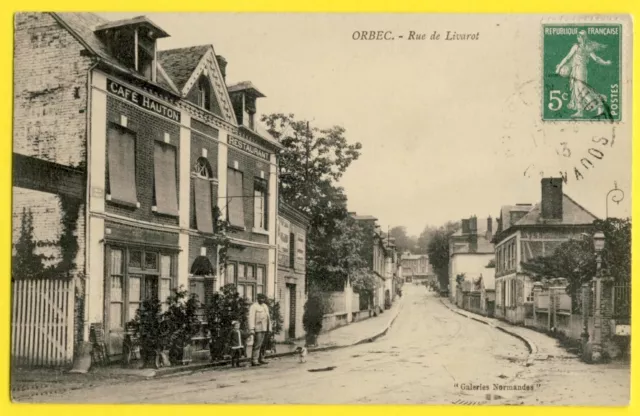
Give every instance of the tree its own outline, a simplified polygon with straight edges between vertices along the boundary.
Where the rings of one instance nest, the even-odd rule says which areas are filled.
[[[423,254],[428,253],[428,247],[431,240],[434,234],[438,231],[437,227],[430,226],[426,226],[420,235],[417,240],[417,249],[418,253]]]
[[[429,244],[433,238],[439,230],[444,229],[447,233],[452,234],[459,229],[459,223],[457,222],[449,221],[442,226],[438,227],[427,225],[419,236],[417,241],[418,251],[420,254],[424,254],[428,253],[429,249],[428,250]]]
[[[593,233],[578,239],[572,239],[563,243],[549,256],[539,256],[522,263],[523,270],[535,281],[539,281],[545,278],[565,278],[568,282],[567,291],[574,299],[579,292],[581,285],[591,280],[596,275],[596,259],[593,241]],[[593,223],[594,227],[594,233],[601,230],[605,235],[605,246],[602,253],[602,267],[606,274],[610,276],[617,282],[630,282],[631,276],[631,221],[627,219],[617,219],[612,218],[605,220],[597,220]]]
[[[433,268],[438,278],[438,281],[441,288],[447,288],[449,280],[448,277],[450,253],[449,252],[449,238],[458,229],[458,224],[453,222],[449,222],[441,227],[434,232],[430,234],[427,247],[427,253],[429,257],[429,261]],[[448,288],[451,290],[454,288]]]
[[[350,273],[360,267],[363,260],[358,258],[362,240],[354,237],[357,233],[356,226],[347,211],[347,199],[343,189],[335,184],[342,176],[352,162],[358,159],[362,147],[360,143],[349,144],[344,135],[345,129],[339,126],[323,129],[312,127],[308,121],[295,119],[293,114],[274,113],[262,117],[262,121],[266,123],[268,130],[284,147],[279,153],[280,195],[287,203],[310,217],[310,229],[307,236],[307,275],[309,282],[331,290],[342,289]]]
[[[353,290],[360,295],[360,299],[364,300],[364,304],[369,308],[373,306],[375,290],[380,287],[379,279],[372,271],[367,268],[361,268],[351,274],[350,279]]]
[[[21,226],[19,239],[15,246],[15,254],[12,259],[12,275],[16,277],[36,276],[44,272],[45,268],[43,264],[43,256],[35,253],[36,245],[34,238],[33,215],[31,209],[23,208]]]
[[[415,252],[417,244],[417,238],[413,236],[409,236],[405,226],[397,226],[390,229],[389,233],[390,237],[395,239],[395,244],[399,252],[402,253],[406,251]]]

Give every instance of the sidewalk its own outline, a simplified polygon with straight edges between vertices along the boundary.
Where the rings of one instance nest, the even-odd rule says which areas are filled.
[[[92,367],[87,374],[72,374],[65,370],[59,369],[13,369],[11,373],[11,389],[13,393],[30,391],[35,389],[46,390],[46,394],[53,394],[60,391],[78,389],[89,386],[112,382],[120,383],[135,379],[147,379],[172,375],[184,374],[202,370],[228,367],[228,361],[214,363],[206,362],[194,363],[189,365],[168,367],[159,369],[140,369],[122,368],[117,365],[106,367]],[[318,346],[309,349],[309,353],[347,347],[358,344],[371,341],[385,335],[399,313],[402,307],[403,298],[399,298],[390,309],[377,316],[347,325],[322,334],[318,338]],[[267,359],[294,355],[297,345],[289,344],[277,344],[277,353],[267,357]],[[299,345],[303,344],[302,340]]]
[[[530,365],[536,360],[543,360],[554,357],[557,358],[576,358],[576,356],[568,352],[560,346],[557,340],[537,331],[520,326],[513,325],[497,319],[487,317],[464,310],[451,303],[449,299],[441,299],[442,303],[453,312],[482,323],[488,325],[522,340],[530,351],[530,356],[527,364]]]

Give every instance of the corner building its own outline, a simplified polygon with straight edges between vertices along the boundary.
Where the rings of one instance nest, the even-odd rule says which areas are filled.
[[[86,113],[79,119],[80,129],[74,139],[79,145],[70,148],[68,159],[86,162],[86,172],[79,170],[87,190],[80,222],[86,221],[86,228],[78,230],[78,266],[86,277],[81,323],[83,338],[87,341],[90,324],[103,323],[110,356],[120,354],[126,325],[146,297],[157,296],[164,300],[173,288],[184,286],[204,301],[224,284],[235,283],[240,293],[252,300],[258,292],[275,297],[276,248],[277,141],[259,128],[255,119],[257,99],[265,96],[248,81],[226,88],[226,61],[209,45],[158,51],[158,40],[170,36],[144,16],[113,23],[91,13],[24,13],[15,18],[30,22],[24,29],[31,34],[58,31],[78,52],[63,62],[51,62],[45,74],[33,79],[43,83],[46,76],[55,79],[70,67],[82,66],[87,71],[78,71],[75,89],[61,97],[51,106],[64,106],[76,96],[86,97]],[[229,222],[230,247],[227,254],[226,273],[221,277],[218,248],[213,241],[218,213]],[[47,155],[28,154],[33,145],[27,143],[13,152],[47,160]]]

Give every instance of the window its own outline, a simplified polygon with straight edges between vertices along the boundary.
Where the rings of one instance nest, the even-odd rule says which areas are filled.
[[[138,61],[136,64],[136,70],[146,78],[150,80],[155,80],[153,67],[155,52],[155,41],[139,33],[138,36]]]
[[[166,308],[166,299],[170,296],[170,292],[175,275],[175,255],[151,250],[107,246],[108,270],[106,283],[110,290],[106,292],[108,299],[104,299],[108,306],[108,317],[109,329],[124,329],[127,322],[135,318],[137,310],[145,299],[156,297],[163,303],[163,308]]]
[[[526,298],[525,297],[525,302],[530,303],[532,303],[534,299],[533,292],[533,285],[531,281],[525,280],[524,287],[524,291]]]
[[[244,222],[243,173],[234,169],[229,168],[228,171],[227,206],[227,214],[229,223],[233,226],[244,228],[245,226]]]
[[[296,248],[295,239],[295,235],[294,233],[290,233],[289,240],[289,265],[292,270],[295,266]],[[374,254],[375,256],[375,251]]]
[[[266,277],[265,268],[262,266],[258,266],[257,269],[257,293],[260,294],[266,294],[265,290],[266,286]]]
[[[176,147],[156,141],[154,152],[154,182],[155,204],[158,213],[176,216],[178,215],[177,178]]]
[[[229,274],[235,272],[229,270],[234,270],[238,272],[234,279],[239,295],[252,302],[255,300],[255,295],[259,293],[266,293],[266,269],[264,265],[260,265],[244,263],[229,263],[227,266],[227,283],[231,282]]]
[[[112,55],[116,56],[121,63],[134,70],[148,79],[155,81],[156,77],[156,71],[154,67],[155,57],[155,36],[146,30],[142,31],[138,28],[122,27],[124,28],[113,29],[105,31],[101,31],[100,35],[102,39],[108,46]]]
[[[235,264],[233,263],[229,263],[226,267],[226,274],[225,285],[228,284],[236,284],[236,271]]]
[[[211,111],[211,89],[210,85],[208,81],[205,77],[201,77],[198,83],[197,90],[197,105],[203,108],[208,111]]]
[[[267,230],[267,205],[268,201],[267,196],[267,184],[265,180],[260,179],[256,179],[254,186],[254,228],[258,229]]]
[[[199,231],[210,234],[214,232],[213,227],[212,199],[211,178],[212,178],[211,169],[207,160],[203,158],[199,158],[193,168],[194,194],[194,200],[196,219],[196,227]]]
[[[135,154],[136,147],[135,142],[135,134],[129,130],[123,127],[110,122],[108,126],[107,137],[108,191],[113,201],[135,206],[137,205]]]

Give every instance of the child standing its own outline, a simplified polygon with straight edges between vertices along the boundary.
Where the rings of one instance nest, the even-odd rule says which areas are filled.
[[[229,343],[232,352],[231,357],[231,361],[232,367],[241,367],[240,363],[240,359],[243,354],[244,346],[242,340],[242,334],[240,330],[240,323],[237,321],[232,321],[233,328],[230,334]]]

